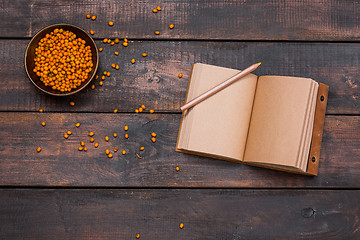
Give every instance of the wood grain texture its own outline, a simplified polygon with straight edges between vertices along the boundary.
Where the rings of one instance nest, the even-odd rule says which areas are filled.
[[[0,237],[4,239],[18,239],[26,236],[26,239],[136,239],[135,234],[140,233],[140,239],[266,239],[272,238],[277,239],[358,239],[360,235],[359,204],[360,190],[351,191],[271,190],[140,190],[35,190],[7,189],[0,191],[0,224],[1,228]],[[180,223],[184,224],[183,230],[178,227]]]
[[[0,139],[0,186],[26,186],[97,187],[101,186],[122,187],[188,187],[192,188],[205,187],[228,188],[295,188],[299,187],[312,188],[360,188],[360,164],[359,160],[360,152],[360,116],[326,116],[318,178],[287,173],[202,157],[175,152],[176,141],[180,119],[180,114],[134,114],[46,113],[0,113],[0,131],[2,135]],[[105,154],[106,147],[112,151],[116,146],[120,149],[110,160]],[[94,140],[101,145],[96,149],[90,142],[88,134],[91,130],[95,133]],[[88,152],[81,152],[77,150],[80,145],[80,141],[85,141]],[[125,131],[123,129],[124,125],[129,125],[129,139],[124,138]],[[150,132],[155,132],[157,135],[155,144],[151,142]],[[68,130],[72,131],[72,135],[68,139],[64,139],[63,134]],[[110,137],[109,143],[104,141],[105,135]],[[42,149],[40,153],[35,152],[39,145]],[[77,122],[82,123],[79,128],[74,127]],[[114,131],[118,134],[117,138],[112,137]],[[141,146],[145,147],[145,151],[138,151]],[[125,155],[120,154],[123,149],[128,153]],[[42,121],[46,122],[46,127],[41,126]],[[179,173],[175,169],[176,165],[180,167]],[[137,152],[141,158],[136,157]]]
[[[110,46],[97,41],[98,46],[105,48],[100,54],[100,74],[105,70],[110,70],[112,75],[104,81],[104,85],[100,87],[98,83],[100,79],[94,81],[96,89],[91,91],[90,86],[78,94],[68,97],[58,97],[48,96],[33,86],[27,77],[23,65],[24,53],[28,40],[0,40],[0,73],[0,111],[37,111],[40,107],[47,111],[76,112],[112,112],[116,107],[121,112],[132,112],[142,104],[154,109],[158,112],[180,112],[180,107],[184,102],[191,66],[194,62],[200,62],[238,69],[244,68],[260,60],[263,64],[255,72],[259,75],[278,75],[308,77],[330,86],[327,113],[340,114],[360,114],[360,74],[358,70],[360,65],[360,48],[359,44],[339,43],[284,43],[226,42],[209,42],[187,41],[178,42],[166,41],[162,42],[146,41],[140,41],[130,42],[127,48],[120,45]],[[113,62],[121,67],[118,71],[110,67]],[[75,101],[76,107],[68,106],[71,100]],[[135,65],[130,62],[131,58],[137,59]],[[181,79],[177,78],[180,71],[184,75]],[[144,51],[149,55],[145,58],[141,56]],[[119,51],[120,55],[116,56],[113,51]]]
[[[360,20],[358,16],[360,5],[359,1],[325,0],[313,1],[309,0],[303,1],[286,1],[282,0],[266,1],[259,0],[249,1],[244,0],[238,1],[234,0],[230,1],[221,0],[217,1],[206,0],[199,3],[191,1],[163,0],[155,2],[149,0],[141,1],[132,0],[128,1],[114,0],[104,1],[94,1],[90,0],[78,1],[33,0],[29,1],[23,0],[8,0],[0,2],[0,37],[30,37],[42,28],[54,23],[71,23],[86,29],[95,31],[95,37],[109,37],[150,38],[197,39],[265,40],[337,40],[358,41],[360,37]],[[86,14],[96,15],[98,20],[94,21],[85,18]],[[155,14],[151,10],[158,5],[162,7],[162,11]],[[114,21],[114,26],[110,28],[107,24],[110,20]],[[171,23],[175,24],[175,29],[168,29]],[[156,30],[162,33],[158,36],[153,35]]]

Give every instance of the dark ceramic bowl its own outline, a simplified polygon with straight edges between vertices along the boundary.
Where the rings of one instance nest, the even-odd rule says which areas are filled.
[[[60,96],[67,96],[78,92],[85,88],[91,81],[94,77],[98,68],[99,60],[99,55],[98,50],[94,41],[88,33],[82,29],[76,26],[68,24],[56,24],[47,27],[39,31],[31,40],[26,50],[25,55],[25,69],[29,78],[35,86],[44,92],[51,95]],[[56,28],[61,29],[68,30],[76,34],[77,39],[79,37],[86,41],[85,45],[91,47],[93,67],[89,74],[89,77],[76,88],[71,90],[70,92],[60,92],[62,91],[52,89],[50,86],[46,86],[40,79],[33,71],[35,64],[34,60],[35,56],[35,49],[38,45],[39,41]]]

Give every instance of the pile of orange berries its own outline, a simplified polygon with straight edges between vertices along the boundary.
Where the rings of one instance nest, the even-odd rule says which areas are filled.
[[[46,86],[50,86],[53,90],[58,90],[62,92],[66,92],[76,88],[89,77],[89,74],[93,68],[92,55],[90,46],[85,46],[86,41],[80,38],[76,38],[76,34],[70,31],[66,31],[62,29],[55,29],[50,34],[46,34],[46,36],[40,40],[38,46],[35,50],[35,67],[33,70],[40,79]]]

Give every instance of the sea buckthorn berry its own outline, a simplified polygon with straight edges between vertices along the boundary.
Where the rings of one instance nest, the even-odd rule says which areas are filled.
[[[86,151],[87,151],[87,147],[84,147],[83,150]]]
[[[141,148],[140,146],[140,151],[143,151],[144,149],[143,145]]]
[[[105,80],[105,75],[104,75],[100,78],[103,80]]]
[[[127,139],[128,139],[129,135],[128,137],[128,133],[127,135],[126,133],[124,137]]]
[[[175,28],[174,27],[174,24],[170,24],[169,27],[171,29]]]
[[[182,224],[181,222],[179,226],[180,228],[181,230],[184,226],[183,222]]]
[[[135,59],[132,59],[131,62],[133,65],[135,63]]]
[[[110,152],[109,149],[106,149],[105,152],[107,156]]]
[[[91,89],[95,89],[95,85],[93,83],[91,86]]]
[[[128,44],[127,42],[123,42],[122,46],[123,45],[125,48],[126,46],[127,48]]]
[[[96,149],[99,145],[99,143],[95,143],[94,146]]]
[[[99,77],[99,75],[97,75],[96,74],[95,79],[98,79]]]
[[[135,113],[139,113],[139,110],[137,109],[135,109]]]
[[[124,42],[128,42],[128,39],[126,38],[123,39]]]
[[[108,155],[109,158],[112,158],[113,156],[112,152],[111,154],[110,152]]]
[[[141,106],[139,109],[139,112],[143,112],[143,108]]]
[[[115,139],[117,137],[117,133],[114,133],[113,136]]]
[[[152,109],[150,109],[149,113],[154,113],[154,110]]]
[[[80,143],[81,146],[85,146],[85,144],[82,140]]]
[[[128,130],[128,126],[126,124],[124,127],[125,132],[126,131]]]
[[[42,113],[43,111],[43,109],[39,109],[39,112]]]
[[[95,135],[94,134],[93,132],[89,132],[89,136],[91,137]]]
[[[71,131],[67,131],[67,134],[70,135],[73,133]]]
[[[125,155],[126,153],[125,149],[124,151],[123,149],[122,154]]]
[[[114,42],[117,44],[120,42],[119,38],[115,38]]]
[[[105,136],[105,141],[109,141],[109,137],[107,136]]]
[[[65,133],[64,135],[63,135],[66,140],[69,136],[69,135]]]
[[[115,68],[115,64],[111,64],[112,68]]]
[[[112,112],[117,113],[118,111],[118,109],[114,109],[114,111]]]
[[[106,75],[107,73],[107,71],[105,71],[104,70],[103,75]]]
[[[152,142],[156,142],[156,138],[154,137],[152,137],[151,140]]]
[[[152,11],[153,13],[157,13],[158,11],[155,7]]]
[[[70,106],[75,106],[75,102],[74,101],[70,101],[69,105],[70,103]]]
[[[43,122],[41,124],[43,127],[47,125],[45,124],[47,123]]]
[[[38,147],[37,150],[38,154],[41,150],[41,147]]]
[[[103,41],[103,43],[107,43],[108,39],[106,38],[104,38]]]
[[[179,171],[180,170],[178,166],[176,167],[176,171]]]
[[[101,87],[103,85],[103,81],[100,81],[99,84]]]
[[[162,10],[160,6],[156,6],[158,7],[156,8],[159,12],[160,11]]]
[[[115,51],[114,53],[115,55],[119,55],[119,52]]]
[[[151,135],[152,137],[156,137],[156,133],[154,132],[152,132]]]
[[[88,32],[92,35],[94,35],[94,31],[92,30],[91,30]]]
[[[113,21],[109,21],[108,24],[109,26],[113,26],[114,25]]]
[[[83,150],[83,147],[78,147],[78,150],[81,151]]]
[[[158,31],[153,32],[156,34],[154,35],[159,35],[161,33]]]
[[[111,43],[111,39],[108,39],[107,43]]]
[[[140,233],[136,234],[136,238],[139,239],[140,238],[140,234],[138,234]]]
[[[95,15],[90,18],[94,21],[95,19],[96,21],[96,16]]]
[[[113,46],[114,44],[114,42],[111,42],[110,45]]]
[[[92,136],[90,139],[91,144],[92,143],[94,142],[94,138]]]
[[[118,151],[118,148],[116,146],[113,151],[116,152]]]
[[[143,109],[147,108],[145,106],[145,105],[142,104],[141,107]]]
[[[90,13],[89,15],[88,13],[86,16],[87,19],[90,19],[91,17]]]
[[[119,70],[119,65],[117,65],[115,66],[116,70]]]
[[[183,74],[181,73],[179,73],[178,76],[180,78],[182,78]]]
[[[76,125],[75,125],[77,128],[80,127],[80,123],[76,123]]]
[[[147,56],[147,53],[142,53],[142,56],[145,57]]]
[[[106,75],[109,77],[111,76],[111,73],[109,72],[108,71]]]
[[[103,50],[103,48],[99,48],[99,51],[102,52]]]

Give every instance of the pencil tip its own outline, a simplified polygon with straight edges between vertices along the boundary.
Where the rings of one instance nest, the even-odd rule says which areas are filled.
[[[259,62],[258,65],[261,65],[261,62]]]

